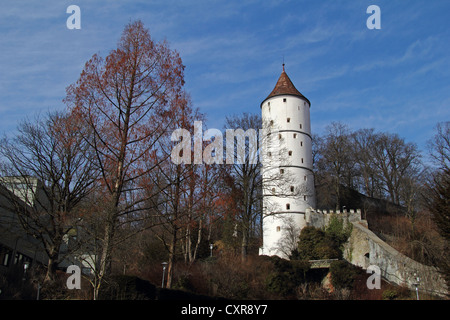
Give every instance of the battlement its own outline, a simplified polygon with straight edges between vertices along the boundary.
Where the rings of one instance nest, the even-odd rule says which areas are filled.
[[[337,215],[346,218],[350,222],[361,221],[361,209],[339,210],[333,211],[335,210],[321,210],[319,209],[307,208],[304,217],[306,221],[306,225],[321,228],[329,224],[330,219],[333,215]]]

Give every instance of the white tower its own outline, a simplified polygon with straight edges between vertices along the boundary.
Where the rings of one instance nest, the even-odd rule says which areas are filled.
[[[265,134],[262,153],[263,199],[263,245],[260,251],[260,255],[276,255],[286,259],[297,243],[299,234],[301,229],[306,226],[305,215],[306,209],[315,207],[314,179],[312,157],[312,142],[310,122],[310,101],[297,90],[286,73],[283,66],[283,70],[273,90],[261,104],[263,127]]]

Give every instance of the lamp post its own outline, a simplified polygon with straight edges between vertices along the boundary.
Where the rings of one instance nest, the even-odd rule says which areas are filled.
[[[29,267],[29,263],[30,262],[26,261],[23,266],[24,270],[23,279],[24,282],[26,279],[26,274],[27,270]]]
[[[164,262],[162,263],[163,269],[162,283],[161,287],[164,288],[164,284],[165,274],[166,267],[168,263],[166,262]]]
[[[416,299],[419,300],[419,296],[418,287],[420,282],[420,278],[419,277],[415,272],[414,275],[416,282],[415,280],[414,285],[416,289]]]
[[[211,242],[210,247],[210,257],[214,256],[213,255],[213,248],[214,246]]]

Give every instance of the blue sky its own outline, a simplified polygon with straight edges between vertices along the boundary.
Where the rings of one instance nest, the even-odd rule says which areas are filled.
[[[207,127],[222,129],[225,117],[243,112],[258,113],[261,103],[273,88],[281,72],[283,57],[286,64],[286,71],[299,91],[311,101],[311,124],[314,133],[322,134],[325,127],[333,121],[343,122],[352,129],[369,128],[398,134],[409,142],[416,142],[420,149],[425,149],[426,141],[432,137],[436,123],[450,120],[450,1],[398,0],[302,0],[285,1],[257,0],[225,1],[203,0],[182,1],[162,0],[80,0],[60,1],[7,0],[2,2],[0,17],[0,122],[1,132],[12,132],[21,118],[52,109],[64,109],[65,87],[76,81],[86,61],[95,53],[105,56],[115,47],[125,25],[139,18],[149,30],[154,40],[167,40],[180,54],[186,67],[185,73],[186,89],[191,95],[194,105],[207,115]],[[81,30],[70,30],[66,28],[67,7],[73,4],[81,8]],[[374,4],[381,8],[381,30],[370,30],[366,27],[367,7]]]

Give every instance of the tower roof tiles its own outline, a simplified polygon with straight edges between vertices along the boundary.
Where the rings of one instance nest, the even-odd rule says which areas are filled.
[[[265,98],[261,104],[261,105],[268,99],[276,96],[283,95],[291,95],[299,97],[305,99],[308,103],[310,106],[310,101],[296,89],[294,85],[287,74],[284,69],[284,64],[283,66],[283,70],[274,88],[270,94],[268,95],[266,99]]]

